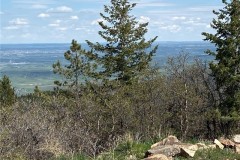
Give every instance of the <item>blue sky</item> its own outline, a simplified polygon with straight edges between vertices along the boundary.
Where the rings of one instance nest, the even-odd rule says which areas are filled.
[[[69,43],[73,38],[83,43],[86,39],[94,42],[98,41],[100,42],[104,41],[97,34],[100,29],[97,22],[102,19],[98,13],[103,12],[103,4],[109,4],[109,0],[0,0],[0,43]],[[158,41],[202,41],[201,31],[214,32],[209,25],[214,17],[212,11],[213,9],[217,10],[223,7],[221,0],[130,0],[130,1],[138,4],[131,13],[141,22],[149,22],[148,31],[146,38],[158,36]]]

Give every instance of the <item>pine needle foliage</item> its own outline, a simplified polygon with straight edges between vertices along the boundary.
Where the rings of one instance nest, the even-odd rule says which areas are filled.
[[[205,33],[207,32],[201,33],[205,36],[204,40],[209,41],[214,44],[215,44],[216,48],[216,52],[208,50],[207,53],[214,56],[216,61],[210,63],[210,68],[214,77],[216,81],[217,89],[219,93],[219,107],[221,112],[224,116],[228,116],[234,112],[240,111],[240,0],[233,0],[230,2],[223,0],[225,7],[217,11],[212,12],[218,17],[215,19],[213,19],[211,26],[216,32],[215,34]]]
[[[54,83],[58,86],[66,86],[72,88],[78,88],[80,84],[81,85],[87,82],[93,75],[96,68],[96,67],[95,63],[91,62],[92,57],[93,55],[91,51],[86,51],[86,50],[82,48],[80,44],[78,44],[76,40],[72,40],[72,42],[69,50],[64,53],[65,61],[66,59],[66,63],[67,64],[63,65],[58,60],[57,62],[53,64],[53,72],[62,76],[63,77],[63,81],[55,81]]]
[[[102,30],[98,32],[100,36],[104,39],[105,43],[103,44],[99,42],[95,43],[87,41],[88,45],[95,51],[97,59],[102,69],[100,74],[104,80],[119,80],[122,82],[130,83],[130,81],[138,77],[141,72],[147,68],[148,68],[153,56],[157,49],[157,46],[152,47],[153,42],[158,38],[154,37],[153,39],[147,40],[144,37],[148,30],[147,29],[148,23],[139,23],[133,15],[129,14],[136,5],[135,3],[131,4],[128,0],[111,0],[111,4],[109,6],[105,5],[104,8],[104,13],[99,13],[103,20],[98,23],[102,29]]]
[[[0,79],[0,110],[1,108],[1,107],[5,107],[10,106],[15,103],[16,97],[14,91],[14,89],[11,84],[11,81],[8,76],[4,75],[2,79]]]

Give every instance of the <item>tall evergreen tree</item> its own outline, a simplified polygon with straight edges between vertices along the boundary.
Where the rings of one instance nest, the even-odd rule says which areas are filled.
[[[148,30],[147,29],[148,23],[141,23],[139,24],[135,17],[129,14],[136,5],[135,3],[131,4],[128,0],[111,0],[111,5],[108,6],[104,5],[104,10],[105,14],[99,13],[103,20],[99,22],[99,24],[103,31],[99,31],[99,35],[107,42],[103,44],[98,43],[94,43],[87,41],[88,45],[99,55],[97,59],[103,69],[100,73],[104,79],[117,79],[123,82],[129,82],[136,77],[145,69],[149,66],[149,62],[151,61],[153,56],[157,49],[157,46],[151,48],[152,44],[158,38],[156,37],[147,41],[146,41],[144,37]]]
[[[223,116],[231,116],[232,114],[240,111],[240,0],[232,0],[231,2],[227,2],[227,0],[223,0],[225,7],[218,11],[212,11],[217,17],[217,19],[213,19],[212,24],[211,23],[212,28],[216,30],[216,34],[205,33],[207,32],[201,33],[205,36],[205,40],[209,41],[214,44],[215,44],[216,48],[216,52],[209,51],[208,49],[207,53],[214,56],[216,61],[210,63],[210,68],[215,79],[220,98],[219,101],[219,110]]]
[[[4,75],[2,79],[0,79],[0,110],[2,106],[3,107],[10,106],[15,102],[16,97],[14,91],[14,90],[11,85],[11,81],[10,81],[9,77],[5,76]]]
[[[63,54],[68,64],[64,65],[62,65],[59,60],[57,62],[53,64],[53,72],[62,76],[63,77],[63,81],[62,82],[58,81],[53,82],[59,86],[67,86],[74,89],[78,94],[79,90],[79,85],[84,83],[89,80],[89,79],[93,74],[96,67],[94,64],[89,61],[92,59],[93,54],[89,51],[82,49],[81,45],[76,42],[78,41],[72,40],[71,47],[70,45],[70,50],[69,50]]]

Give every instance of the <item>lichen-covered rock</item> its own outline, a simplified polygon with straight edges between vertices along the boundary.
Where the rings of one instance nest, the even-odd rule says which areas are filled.
[[[174,136],[171,135],[161,141],[156,143],[151,146],[151,148],[154,148],[161,145],[169,145],[178,144],[181,142],[176,138],[178,137]]]
[[[174,136],[171,135],[169,136],[163,140],[163,145],[171,145],[178,144],[181,142],[176,138],[178,137]]]
[[[221,143],[222,142],[220,142],[216,139],[215,138],[214,143],[221,149],[225,148],[224,147]]]
[[[168,157],[172,157],[180,153],[180,149],[179,145],[162,145],[155,147],[151,149],[146,152],[145,157],[147,157],[158,154],[162,154],[167,156]]]
[[[188,148],[183,146],[183,147],[180,148],[180,155],[186,157],[194,157],[195,154],[197,150],[192,150]]]
[[[219,139],[220,142],[222,142],[220,143],[224,145],[224,147],[229,148],[233,148],[235,145],[235,143],[229,139],[226,139],[222,137],[222,138]]]
[[[182,143],[174,136],[169,136],[161,141],[152,145],[150,150],[148,150],[145,154],[145,160],[165,160],[167,157],[167,160],[171,159],[171,158],[179,156],[183,156],[187,158],[191,158],[195,156],[196,151],[203,149],[213,149],[217,148],[217,147],[221,149],[228,148],[234,148],[236,152],[240,154],[240,143],[236,143],[240,142],[240,138],[239,141],[238,140],[238,135],[236,135],[234,141],[234,143],[232,140],[223,138],[217,139],[214,140],[214,144],[207,145],[203,143],[192,144],[186,143]]]
[[[240,144],[240,134],[233,136],[233,141],[238,144]]]
[[[239,154],[240,154],[240,144],[236,144],[235,147],[235,152]]]
[[[196,144],[198,147],[198,149],[207,149],[208,147],[206,144],[202,143],[198,143]]]
[[[215,144],[209,144],[211,145],[207,145],[207,149],[216,149],[217,147],[217,145]]]

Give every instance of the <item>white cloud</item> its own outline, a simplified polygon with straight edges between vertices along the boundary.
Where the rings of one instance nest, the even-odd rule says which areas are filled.
[[[86,28],[80,27],[76,28],[74,29],[76,30],[84,30]]]
[[[28,25],[29,23],[27,19],[21,18],[18,18],[14,19],[10,21],[9,20],[9,24],[14,25]]]
[[[156,27],[161,26],[165,25],[164,24],[162,21],[156,20],[154,22],[153,20],[150,24],[150,26]]]
[[[72,12],[73,11],[72,8],[70,8],[66,6],[60,6],[62,7],[58,7],[57,10],[57,11],[64,12]]]
[[[79,19],[78,16],[71,16],[70,19],[74,20],[78,20]]]
[[[51,27],[59,27],[61,25],[58,23],[52,23],[48,25]]]
[[[224,6],[200,6],[196,7],[192,7],[188,9],[191,11],[196,12],[212,12],[212,10],[217,10],[223,7]]]
[[[55,23],[61,23],[61,20],[55,20]]]
[[[53,27],[59,27],[61,22],[63,21],[60,20],[55,20],[54,22],[48,25],[48,26]]]
[[[160,29],[165,30],[167,30],[173,33],[179,32],[181,29],[182,28],[178,25],[172,24],[174,25],[161,26]]]
[[[78,11],[79,13],[84,14],[99,14],[100,11],[101,13],[101,10],[91,9],[82,9]]]
[[[8,27],[4,27],[4,29],[9,30],[16,30],[20,28],[17,26],[6,26]]]
[[[30,7],[33,9],[46,9],[48,7],[46,5],[42,4],[34,4]]]
[[[57,30],[64,31],[68,29],[69,28],[63,27],[59,27],[61,28],[57,28]]]
[[[10,30],[16,30],[21,28],[22,27],[28,27],[29,22],[28,21],[27,19],[21,18],[18,18],[14,19],[10,21],[9,22],[10,25],[3,28],[3,29]]]
[[[5,13],[1,11],[0,10],[0,15],[3,15]]]
[[[137,2],[137,7],[161,7],[172,6],[174,5],[170,3],[158,2],[149,2],[145,1],[147,2]]]
[[[43,18],[51,17],[49,16],[51,15],[44,13],[42,13],[38,15],[38,17]]]
[[[173,19],[171,20],[185,20],[187,18],[183,16],[175,16],[171,18]]]
[[[195,26],[205,26],[209,24],[202,22],[201,23],[201,18],[199,17],[195,17],[197,18],[191,18],[188,20],[184,22],[183,23],[183,24],[187,24]]]
[[[47,12],[56,13],[68,13],[73,11],[73,9],[69,7],[65,6],[61,6],[56,8],[51,8],[47,10]]]
[[[87,26],[83,26],[75,28],[75,30],[85,30],[90,27]]]
[[[150,18],[149,17],[141,16],[140,15],[139,23],[146,23],[150,21]]]

